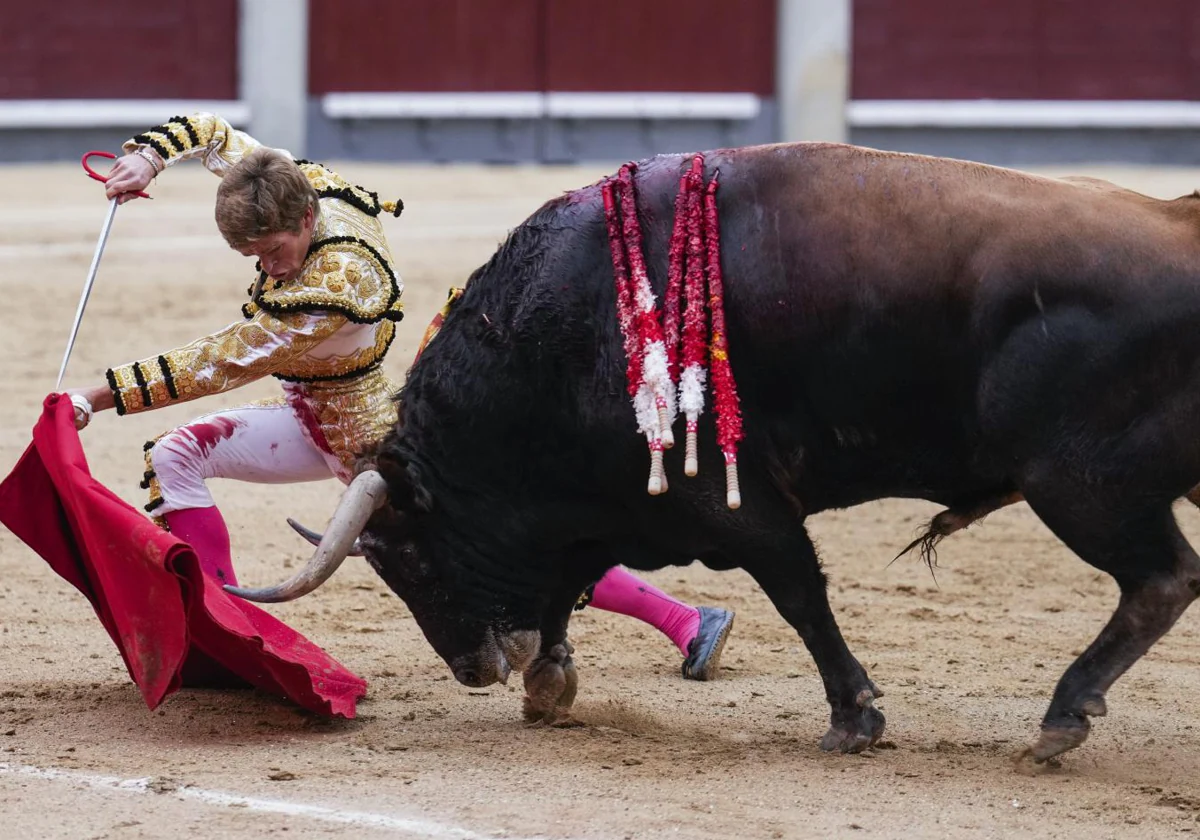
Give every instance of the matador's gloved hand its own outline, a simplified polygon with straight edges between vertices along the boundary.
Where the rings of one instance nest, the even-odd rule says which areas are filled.
[[[75,426],[77,430],[81,430],[87,426],[92,418],[93,414],[93,408],[89,400],[81,394],[72,394],[70,398],[74,408]]]

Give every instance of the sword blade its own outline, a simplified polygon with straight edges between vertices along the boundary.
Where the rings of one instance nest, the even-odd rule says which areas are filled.
[[[110,201],[108,212],[98,242],[78,306],[74,321],[60,368],[55,388],[55,393],[59,390],[77,335],[85,308],[94,282],[99,264],[118,204],[115,198]]]

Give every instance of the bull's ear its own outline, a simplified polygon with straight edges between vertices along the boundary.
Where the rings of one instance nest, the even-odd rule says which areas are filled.
[[[380,453],[376,461],[376,467],[387,484],[390,499],[394,507],[401,511],[412,511],[429,512],[433,506],[432,496],[422,482],[418,468],[411,462],[398,457],[394,453]]]

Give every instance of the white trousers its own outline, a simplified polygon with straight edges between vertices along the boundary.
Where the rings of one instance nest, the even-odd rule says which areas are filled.
[[[162,436],[150,451],[151,464],[157,477],[163,502],[153,513],[158,515],[177,510],[214,506],[215,502],[205,483],[209,478],[221,478],[268,484],[296,483],[336,477],[336,459],[313,444],[290,405],[251,405],[204,415]]]

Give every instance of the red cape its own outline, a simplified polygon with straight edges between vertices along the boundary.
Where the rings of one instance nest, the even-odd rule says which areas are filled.
[[[203,575],[192,547],[163,530],[92,477],[74,423],[74,409],[69,399],[55,393],[45,399],[43,413],[33,430],[33,440],[9,476],[0,485],[0,521],[89,599],[151,710],[184,684],[216,686],[249,685],[286,698],[307,709],[328,716],[354,717],[356,701],[365,694],[367,684],[297,632],[249,602],[226,593],[217,582]]]

